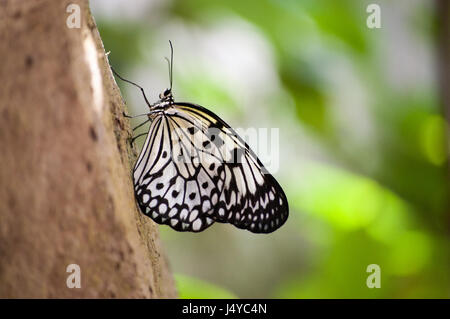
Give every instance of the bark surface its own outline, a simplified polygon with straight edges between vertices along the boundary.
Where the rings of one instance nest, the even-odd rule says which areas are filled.
[[[87,1],[29,0],[1,0],[0,8],[0,124],[0,297],[106,298],[110,297],[133,298],[149,298],[176,297],[173,279],[162,251],[156,224],[139,212],[134,199],[131,172],[136,153],[127,140],[131,134],[128,120],[122,116],[124,106],[120,93],[110,70],[105,52]],[[66,281],[70,274],[65,270],[69,264],[78,264],[81,270],[81,288],[67,288]],[[65,22],[70,14],[66,10],[70,3],[81,7],[81,28],[69,28]]]

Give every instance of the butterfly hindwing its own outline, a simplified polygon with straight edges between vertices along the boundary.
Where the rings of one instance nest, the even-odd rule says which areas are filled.
[[[255,154],[240,136],[226,123],[212,112],[198,105],[186,103],[177,103],[179,107],[188,114],[197,118],[200,123],[205,123],[201,126],[206,129],[206,139],[211,139],[212,135],[216,135],[213,145],[218,149],[222,160],[222,167],[225,183],[218,203],[215,208],[214,217],[215,221],[231,223],[238,227],[258,233],[266,233],[271,232],[280,227],[286,220],[288,216],[288,202],[282,189],[273,176],[269,174]]]

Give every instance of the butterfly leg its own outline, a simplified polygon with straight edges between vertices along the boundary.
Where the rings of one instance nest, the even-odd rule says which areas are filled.
[[[147,133],[142,133],[132,138],[130,138],[130,144],[134,144],[133,143],[136,139],[140,137],[149,134]]]
[[[150,121],[150,119],[147,119],[147,120],[133,128],[133,132],[134,131],[140,127],[144,125]]]
[[[134,116],[129,115],[124,112],[122,113],[124,117],[129,118],[135,118],[143,116],[147,116],[150,114],[148,113],[139,114]]]
[[[131,145],[132,145],[135,140],[139,137],[147,134],[148,133],[143,133],[141,134],[140,134],[134,137],[129,137],[128,139]],[[150,119],[148,119],[146,120],[135,127],[133,128],[133,132],[134,131],[140,127],[141,127],[150,121]],[[130,117],[132,116],[127,116],[124,112],[124,116],[126,117]]]
[[[145,92],[143,88],[137,84],[124,78],[121,76],[110,66],[111,69],[114,74],[122,80],[135,86],[139,88],[141,91],[144,97],[145,101],[150,108],[151,105],[148,100],[145,94]]]

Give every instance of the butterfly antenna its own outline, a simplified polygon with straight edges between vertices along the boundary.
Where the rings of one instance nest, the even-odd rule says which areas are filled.
[[[169,39],[169,42],[171,50],[170,67],[170,90],[172,90],[173,76],[173,46],[171,41]]]
[[[121,76],[114,70],[112,66],[110,66],[111,69],[114,74],[120,79],[139,88],[141,91],[148,106],[150,107],[151,105],[148,100],[146,96],[143,88],[139,85],[131,81],[126,79]]]
[[[171,92],[172,86],[171,73],[172,73],[170,61],[166,56],[165,59],[167,61],[169,73],[170,89]]]

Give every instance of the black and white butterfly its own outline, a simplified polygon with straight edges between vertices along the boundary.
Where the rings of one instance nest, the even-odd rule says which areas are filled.
[[[160,94],[160,100],[152,104],[147,100],[143,88],[136,84],[123,78],[112,70],[120,79],[139,87],[150,110],[145,115],[149,118],[137,127],[151,121],[146,140],[134,167],[133,176],[135,197],[142,213],[148,216],[158,223],[168,225],[178,231],[201,232],[215,222],[228,223],[255,233],[271,233],[284,224],[288,217],[288,202],[283,190],[273,176],[269,174],[255,154],[244,141],[232,128],[216,115],[200,105],[182,102],[175,102],[172,93],[173,46],[171,42],[171,59],[169,63],[170,87]]]

